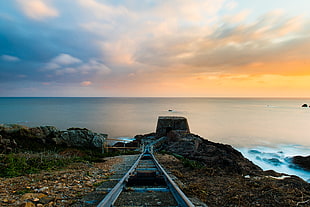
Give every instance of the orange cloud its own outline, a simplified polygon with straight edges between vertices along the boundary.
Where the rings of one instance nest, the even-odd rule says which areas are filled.
[[[46,4],[46,1],[38,0],[26,0],[28,1],[22,0],[18,0],[17,2],[19,3],[23,12],[29,17],[36,20],[41,20],[50,17],[57,17],[59,14],[57,10],[49,5]]]
[[[84,81],[79,84],[82,86],[89,86],[93,83],[90,81]]]

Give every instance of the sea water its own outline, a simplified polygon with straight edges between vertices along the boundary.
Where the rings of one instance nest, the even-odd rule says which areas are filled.
[[[310,108],[300,107],[305,103],[310,104],[310,99],[264,98],[83,98],[0,98],[0,123],[15,123],[29,126],[52,125],[62,130],[72,127],[87,128],[96,132],[108,134],[110,138],[131,137],[140,134],[155,132],[158,116],[183,116],[187,118],[189,123],[191,132],[199,135],[208,140],[232,145],[246,157],[265,170],[270,169],[285,173],[297,175],[310,182],[310,173],[294,167],[291,163],[289,158],[295,155],[310,155]]]

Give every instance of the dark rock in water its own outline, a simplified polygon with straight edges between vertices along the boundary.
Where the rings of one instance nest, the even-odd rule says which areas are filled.
[[[302,107],[308,107],[308,104],[303,104]]]
[[[254,149],[247,151],[251,154],[261,154],[263,153],[257,150],[252,150]]]
[[[292,158],[292,162],[297,165],[309,171],[310,171],[310,156],[302,157],[304,156],[295,156]]]
[[[181,156],[190,160],[198,161],[208,168],[212,168],[223,174],[249,174],[249,175],[262,173],[262,169],[257,166],[243,156],[239,151],[235,150],[232,146],[213,142],[204,139],[196,135],[188,134],[183,136],[176,141],[172,141],[168,139],[158,147],[158,150],[164,150]]]
[[[268,158],[270,159],[266,158],[261,159],[263,160],[263,161],[275,166],[279,166],[283,164],[279,159],[275,158]]]

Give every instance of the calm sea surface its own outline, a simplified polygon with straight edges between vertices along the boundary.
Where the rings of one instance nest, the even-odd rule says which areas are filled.
[[[212,141],[229,144],[240,150],[244,155],[265,169],[269,168],[268,161],[270,152],[282,156],[278,159],[281,164],[269,163],[274,167],[285,166],[285,158],[296,154],[305,155],[310,155],[310,108],[301,108],[302,103],[310,103],[310,99],[293,99],[217,98],[0,98],[0,123],[16,123],[29,126],[50,125],[55,126],[60,129],[66,129],[72,127],[85,127],[96,132],[107,133],[110,138],[123,137],[132,137],[136,135],[155,131],[158,117],[163,115],[176,116],[183,116],[187,118],[192,132]],[[310,179],[307,173],[305,179]]]

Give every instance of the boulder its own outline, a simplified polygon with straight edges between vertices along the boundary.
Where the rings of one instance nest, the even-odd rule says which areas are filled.
[[[66,131],[61,131],[58,136],[57,139],[57,143],[60,144],[64,144],[70,147],[77,147],[96,148],[101,148],[103,145],[104,140],[107,138],[107,134],[101,134],[95,133],[87,129],[73,128],[71,128]]]
[[[0,134],[0,153],[8,153],[12,151],[17,145],[16,141],[14,139],[10,140],[12,139],[4,139]]]
[[[308,104],[303,104],[302,107],[308,107]]]
[[[71,128],[65,131],[60,131],[55,127],[51,126],[29,127],[20,125],[12,124],[7,125],[0,125],[0,152],[8,152],[15,148],[25,149],[30,150],[40,150],[57,145],[61,145],[66,146],[73,147],[96,148],[101,149],[104,141],[108,136],[105,134],[95,133],[87,129],[75,128]]]
[[[303,169],[310,171],[310,155],[305,157],[301,156],[294,156],[292,160],[293,163],[301,167],[301,168],[305,168]]]

